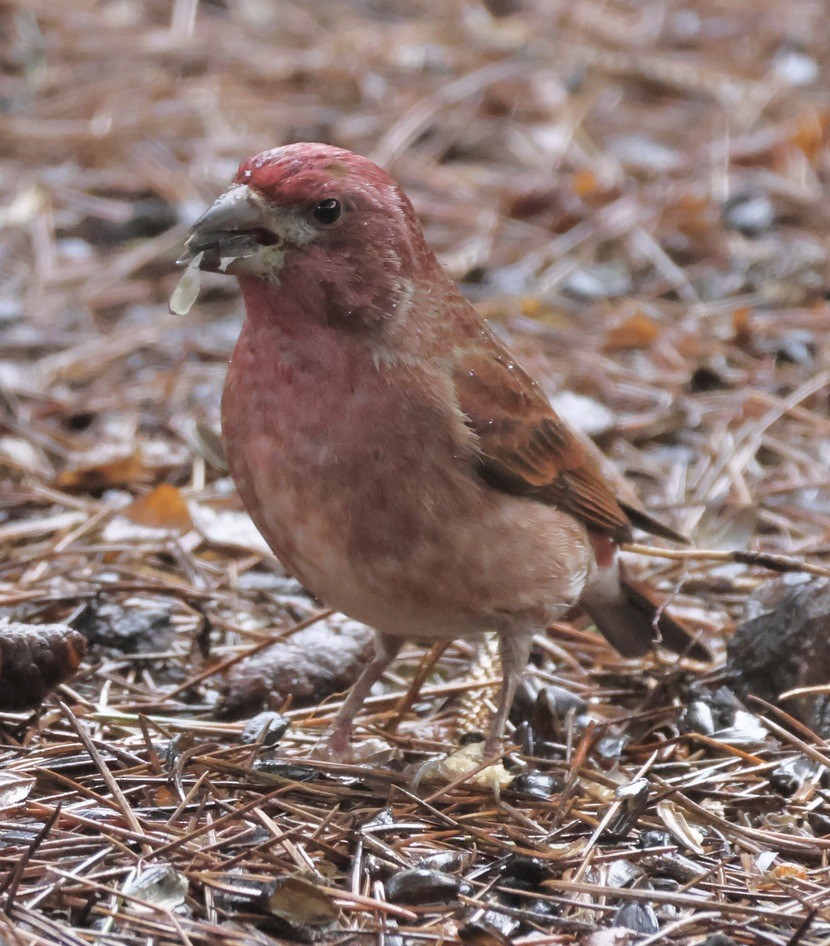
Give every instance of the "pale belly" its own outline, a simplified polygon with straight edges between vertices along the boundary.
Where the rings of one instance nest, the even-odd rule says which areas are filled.
[[[248,512],[280,560],[309,590],[330,606],[391,635],[422,638],[460,637],[483,631],[544,626],[577,601],[594,561],[585,531],[574,519],[552,508],[495,491],[478,479],[455,436],[450,418],[441,416],[440,404],[420,403],[414,398],[389,398],[389,380],[376,370],[352,378],[335,358],[324,378],[308,365],[267,373],[273,381],[265,390],[247,383],[258,359],[269,355],[258,345],[235,352],[223,408],[223,427],[230,468]]]

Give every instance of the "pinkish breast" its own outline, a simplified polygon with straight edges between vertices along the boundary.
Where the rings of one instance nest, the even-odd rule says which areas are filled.
[[[290,325],[251,315],[251,309],[231,361],[223,401],[223,433],[230,469],[249,514],[282,563],[324,602],[387,633],[409,636],[454,636],[494,627],[508,615],[534,612],[540,621],[559,613],[579,595],[591,562],[585,529],[557,510],[492,490],[475,475],[472,436],[448,396],[443,376],[436,366],[379,360],[362,339],[308,320]]]

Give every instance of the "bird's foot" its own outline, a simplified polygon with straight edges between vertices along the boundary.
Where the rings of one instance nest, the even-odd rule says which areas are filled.
[[[363,739],[356,743],[351,742],[349,729],[336,728],[325,733],[313,747],[310,754],[311,758],[320,761],[326,761],[344,764],[379,763],[390,761],[400,752],[383,740],[375,738]]]
[[[323,761],[348,761],[351,748],[350,728],[338,726],[325,732],[310,751],[311,758]]]

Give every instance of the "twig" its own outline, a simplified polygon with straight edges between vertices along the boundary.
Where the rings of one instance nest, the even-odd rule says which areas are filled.
[[[49,834],[58,819],[62,805],[59,801],[51,815],[38,832],[14,868],[0,886],[0,893],[9,888],[4,909],[6,915],[11,916],[12,910],[19,885],[22,879],[26,867],[34,854]]]
[[[625,543],[620,547],[625,551],[648,557],[679,561],[706,561],[741,564],[765,568],[769,570],[783,573],[792,572],[802,572],[822,577],[830,577],[830,568],[814,564],[789,556],[772,553],[741,550],[671,549],[666,549],[634,543]]]

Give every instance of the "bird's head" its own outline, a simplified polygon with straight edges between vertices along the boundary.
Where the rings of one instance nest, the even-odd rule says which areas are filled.
[[[232,185],[192,226],[181,263],[190,262],[200,253],[199,269],[258,278],[279,285],[291,270],[308,280],[358,291],[362,284],[373,285],[408,276],[433,259],[410,202],[390,176],[371,161],[343,149],[321,144],[299,143],[264,152],[241,163]]]

